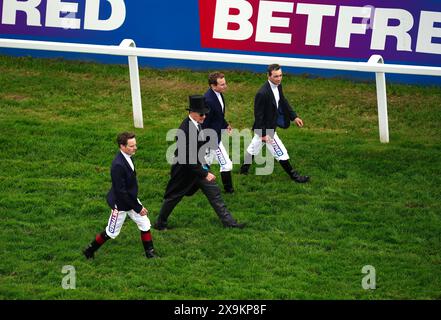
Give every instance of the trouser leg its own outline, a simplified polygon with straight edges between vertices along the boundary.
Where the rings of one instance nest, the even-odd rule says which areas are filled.
[[[251,153],[246,152],[244,160],[244,162],[241,167],[240,170],[240,174],[248,174],[249,169],[253,161],[254,155],[249,154]]]
[[[207,198],[210,204],[213,208],[224,226],[227,226],[233,224],[238,224],[234,219],[231,214],[228,210],[221,196],[221,192],[219,188],[215,182],[210,182],[204,179],[197,181],[200,188]]]
[[[168,219],[171,213],[176,206],[181,200],[183,196],[171,196],[164,198],[164,200],[158,217],[154,227],[157,229],[160,229],[157,227],[166,227]]]
[[[105,229],[104,231],[99,234],[96,235],[94,240],[89,244],[83,252],[87,259],[90,259],[94,257],[94,253],[110,238],[106,233]]]
[[[291,178],[293,169],[292,167],[289,161],[290,160],[279,160],[279,162],[282,167],[287,174],[288,174]]]
[[[223,141],[221,141],[218,146],[219,147],[215,150],[215,154],[218,162],[220,166],[220,172],[225,192],[229,193],[233,193],[234,191],[232,179],[231,172],[233,168],[233,164],[222,142]]]
[[[234,191],[232,179],[231,171],[224,171],[226,172],[221,172],[221,176],[225,192],[229,193],[233,193]]]
[[[146,231],[141,231],[141,239],[145,252],[146,257],[149,258],[153,258],[155,257],[154,252],[153,242],[150,230]]]
[[[255,133],[251,142],[247,147],[243,165],[241,166],[240,171],[241,174],[248,174],[249,169],[253,161],[255,155],[257,155],[260,151],[263,145],[261,139],[261,137],[256,134]]]
[[[297,171],[293,169],[289,161],[290,160],[279,160],[279,162],[282,167],[285,171],[290,177],[293,180],[299,183],[305,183],[309,181],[310,180],[309,176],[301,176]]]

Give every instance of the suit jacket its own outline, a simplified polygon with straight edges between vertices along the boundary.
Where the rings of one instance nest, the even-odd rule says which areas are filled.
[[[107,201],[112,210],[116,206],[119,211],[126,211],[133,210],[138,213],[142,211],[142,205],[137,201],[138,191],[138,184],[135,170],[134,172],[120,150],[116,155],[112,163],[111,172],[112,186],[107,195]]]
[[[255,121],[253,125],[253,130],[260,136],[265,136],[267,130],[271,129],[275,131],[278,125],[277,122],[279,116],[276,101],[270,85],[267,80],[266,83],[260,88],[255,97],[254,104],[254,111]],[[278,87],[280,98],[279,105],[285,125],[281,128],[288,128],[290,125],[290,121],[293,121],[297,116],[296,112],[292,108],[283,93],[282,85],[280,84]],[[259,129],[262,131],[255,131]]]
[[[205,142],[205,140],[199,140],[197,129],[188,117],[181,123],[176,138],[177,144],[177,148],[175,151],[175,164],[172,165],[171,170],[171,177],[168,183],[164,197],[165,199],[171,195],[176,196],[192,195],[199,189],[196,183],[198,179],[205,179],[208,174],[208,170],[203,167],[205,164],[204,160],[200,161],[198,154]]]
[[[203,124],[203,128],[210,128],[216,131],[218,139],[218,144],[221,140],[221,135],[222,129],[226,129],[228,127],[228,123],[225,119],[226,104],[222,92],[221,96],[224,106],[224,110],[222,110],[222,106],[219,101],[215,92],[211,89],[210,87],[204,95],[206,102],[210,109],[210,111],[205,120]]]

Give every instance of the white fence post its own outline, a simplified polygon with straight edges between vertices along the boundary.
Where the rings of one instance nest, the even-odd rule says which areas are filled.
[[[378,117],[379,125],[380,143],[389,143],[388,113],[387,106],[386,81],[384,72],[376,72],[376,83],[377,99]],[[373,64],[384,64],[384,59],[379,55],[372,55],[368,62],[368,63]]]
[[[143,128],[143,121],[142,106],[140,86],[139,72],[137,55],[129,55],[128,58],[130,77],[131,92],[134,123],[135,128]],[[130,39],[125,39],[121,42],[120,47],[130,47],[135,48],[136,46],[135,42]]]
[[[389,143],[386,86],[385,73],[437,76],[441,76],[441,67],[437,67],[406,65],[384,64],[383,58],[378,55],[373,55],[368,62],[335,61],[329,60],[295,58],[222,53],[142,48],[137,48],[133,40],[129,39],[123,40],[119,46],[98,45],[41,41],[0,38],[0,48],[43,50],[62,52],[73,52],[89,54],[100,54],[124,56],[128,56],[129,64],[132,99],[134,122],[135,128],[143,128],[143,122],[140,87],[138,63],[137,57],[162,58],[188,60],[267,65],[274,63],[287,67],[313,68],[362,72],[376,72],[377,101],[379,122],[380,139],[381,143]]]

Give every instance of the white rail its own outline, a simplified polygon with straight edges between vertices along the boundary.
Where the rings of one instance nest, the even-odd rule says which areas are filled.
[[[436,76],[441,76],[441,67],[434,67],[407,65],[385,64],[382,57],[374,54],[367,62],[356,62],[308,59],[268,56],[263,56],[206,52],[171,50],[144,48],[137,48],[133,40],[129,39],[123,40],[119,46],[98,45],[41,41],[6,39],[0,39],[0,47],[8,48],[52,51],[127,56],[129,61],[131,87],[134,122],[135,127],[143,128],[143,121],[137,57],[164,58],[175,59],[220,62],[265,65],[277,63],[287,67],[313,68],[376,73],[376,81],[380,139],[384,143],[389,142],[389,137],[387,111],[387,102],[385,73]]]

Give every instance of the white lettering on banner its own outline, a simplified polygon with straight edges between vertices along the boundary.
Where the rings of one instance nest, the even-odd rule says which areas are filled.
[[[441,39],[441,28],[434,27],[434,23],[441,23],[441,12],[436,12],[422,11],[421,14],[420,21],[416,51],[419,52],[426,53],[441,54],[441,43],[432,43],[432,38],[437,38]]]
[[[78,12],[78,3],[73,3],[63,2],[60,0],[47,0],[47,7],[52,9],[47,11],[46,16],[46,27],[53,27],[64,28],[69,25],[69,29],[80,29],[81,20],[76,18],[68,17],[60,17],[61,12],[70,14]]]
[[[118,29],[124,23],[126,16],[126,6],[124,0],[88,0],[85,2],[84,23],[84,30],[90,30],[109,31]],[[68,1],[58,0],[47,0],[46,7],[45,27],[51,27],[69,29],[81,29],[81,18],[77,17],[78,9],[78,3],[73,0]],[[2,24],[15,25],[16,23],[17,12],[22,12],[26,13],[26,26],[42,26],[41,21],[41,12],[37,7],[41,4],[41,0],[29,0],[25,1],[11,0],[3,0],[2,17]],[[100,6],[101,1],[106,1],[111,6],[110,17],[104,20],[99,20]],[[63,13],[63,18],[59,15]]]
[[[392,9],[380,8],[375,10],[375,15],[373,27],[373,32],[372,36],[371,49],[376,50],[385,50],[386,36],[394,36],[397,40],[397,50],[402,51],[412,51],[411,45],[412,41],[410,34],[408,33],[412,28],[414,24],[413,16],[407,11],[402,9]],[[393,19],[397,20],[401,23],[395,26],[389,26],[388,22]]]
[[[313,4],[299,3],[297,6],[297,14],[308,15],[308,21],[306,35],[306,40],[304,44],[314,46],[319,46],[321,37],[323,18],[325,16],[335,16],[336,6],[334,5],[323,5]]]
[[[275,33],[271,32],[271,27],[289,27],[290,20],[289,18],[275,17],[273,16],[273,12],[293,13],[294,4],[287,2],[265,1],[261,1],[258,16],[258,21],[256,31],[256,42],[266,42],[291,44],[291,37],[292,37],[290,33]]]
[[[40,4],[41,0],[30,0],[26,1],[10,0],[3,0],[2,20],[2,24],[15,25],[16,19],[17,11],[21,11],[26,13],[27,21],[27,25],[32,26],[41,26],[40,19],[40,13],[37,7]]]
[[[109,31],[117,29],[124,23],[126,15],[126,9],[125,4],[123,0],[107,0],[110,4],[112,6],[111,15],[107,20],[99,20],[99,12],[100,0],[86,0],[85,18],[84,29],[94,30]]]
[[[240,40],[245,40],[251,37],[253,33],[253,26],[249,20],[253,13],[253,9],[250,3],[244,0],[225,0],[216,2],[216,13],[214,21],[214,25],[213,38],[221,39]],[[232,23],[240,27],[236,30],[229,30],[227,26]],[[234,9],[239,10],[239,14],[230,14],[230,9]]]
[[[369,18],[371,15],[371,7],[363,7],[341,6],[339,14],[338,23],[335,46],[342,48],[350,48],[350,38],[352,34],[365,34],[367,29],[367,24],[365,20],[361,23],[353,23],[353,18]]]
[[[350,48],[352,35],[358,35],[357,40],[361,37],[370,37],[370,50],[385,50],[387,40],[393,37],[396,41],[396,50],[408,52],[414,51],[424,53],[441,54],[441,29],[438,24],[441,24],[441,12],[421,11],[420,17],[413,16],[411,12],[404,9],[394,8],[377,8],[370,6],[359,7],[355,6],[341,6],[322,4],[296,3],[296,1],[279,1],[261,0],[258,5],[258,9],[253,7],[248,0],[217,0],[216,4],[214,20],[213,39],[245,41],[251,39],[255,31],[255,41],[262,43],[294,44],[296,39],[292,39],[292,31],[288,28],[296,28],[295,24],[291,25],[295,14],[308,16],[305,41],[305,45],[312,46],[320,46],[322,29],[328,31],[326,23],[328,19],[337,19],[337,27],[335,31],[335,48]],[[415,27],[415,20],[420,20],[417,38],[413,39],[410,31]],[[287,28],[286,32],[272,32],[272,27]],[[258,15],[256,19],[251,21],[251,17]],[[399,21],[392,25],[388,25],[392,21]],[[372,28],[372,35],[366,32]],[[285,16],[276,16],[281,13]]]

